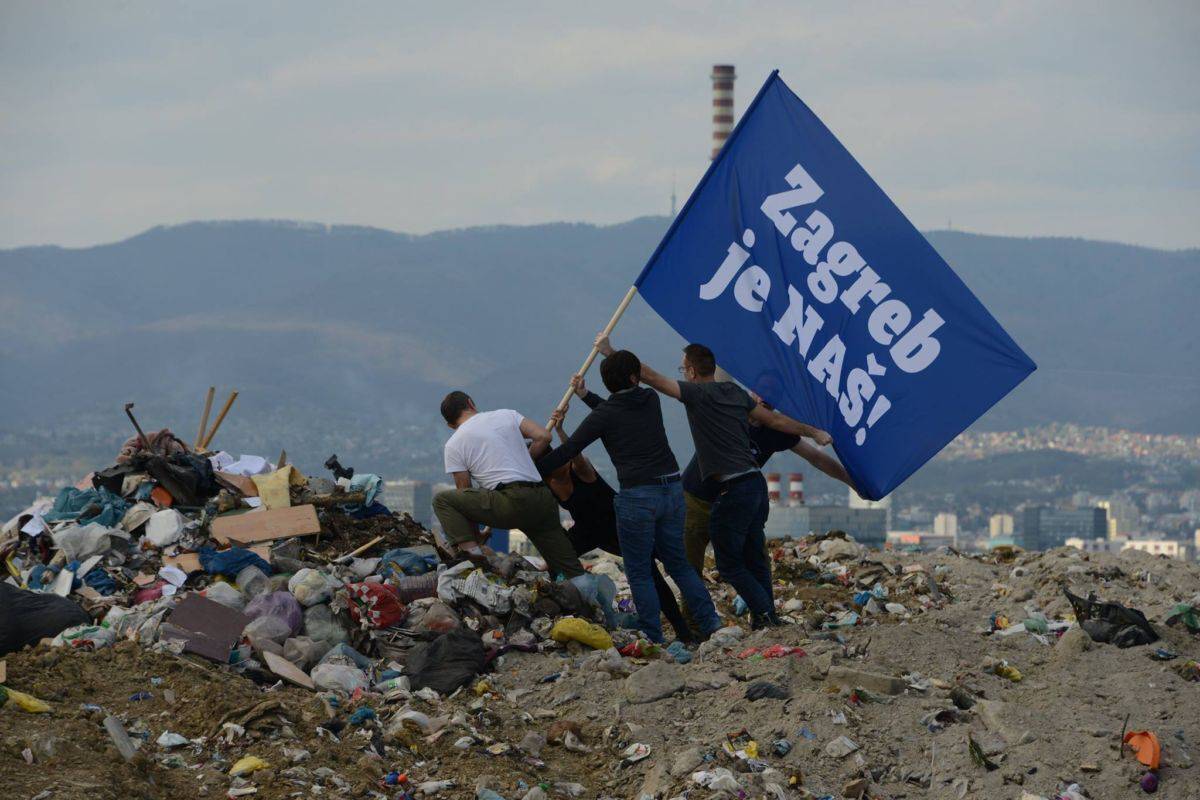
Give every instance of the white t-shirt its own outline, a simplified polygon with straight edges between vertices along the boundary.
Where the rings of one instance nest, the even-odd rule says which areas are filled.
[[[459,426],[447,442],[444,449],[445,469],[447,473],[469,472],[475,484],[485,489],[494,489],[498,484],[522,481],[540,482],[541,478],[534,465],[519,427],[524,418],[515,410],[502,409],[476,414]]]

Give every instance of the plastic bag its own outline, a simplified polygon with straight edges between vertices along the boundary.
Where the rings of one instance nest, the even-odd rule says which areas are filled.
[[[207,588],[202,593],[206,598],[225,606],[240,611],[244,609],[246,604],[246,598],[236,587],[226,582],[218,581]]]
[[[331,643],[324,641],[317,641],[305,636],[288,638],[283,645],[283,657],[305,670],[318,662],[332,647]]]
[[[289,579],[287,585],[288,591],[292,593],[301,606],[307,607],[328,601],[332,594],[333,590],[338,584],[317,570],[305,568],[298,571]]]
[[[384,553],[380,560],[378,568],[379,574],[384,577],[390,577],[393,573],[397,572],[410,576],[422,575],[436,569],[439,562],[436,556],[420,554],[408,548],[397,548]]]
[[[288,627],[289,635],[294,635],[300,632],[303,620],[303,612],[295,597],[287,592],[281,591],[261,595],[253,599],[246,605],[244,613],[251,618],[259,618],[265,616],[280,618]]]
[[[1116,603],[1098,601],[1091,592],[1086,599],[1075,595],[1065,588],[1064,592],[1074,611],[1081,628],[1096,642],[1111,643],[1120,648],[1143,645],[1157,641],[1159,637],[1142,612]]]
[[[181,540],[188,521],[177,511],[173,509],[163,509],[151,515],[145,525],[145,533],[142,540],[160,549]]]
[[[360,688],[365,688],[370,684],[369,672],[371,661],[346,644],[339,644],[328,651],[311,673],[311,677],[317,688],[332,691],[340,691],[349,694]]]
[[[449,606],[441,602],[435,602],[423,611],[423,615],[412,624],[413,629],[422,632],[437,634],[443,634],[458,628],[462,625],[459,615]]]
[[[90,616],[73,601],[51,594],[43,594],[20,589],[0,581],[0,655],[17,651],[42,639],[52,637],[69,628],[90,622]]]
[[[577,641],[599,650],[606,650],[614,646],[611,636],[600,626],[575,617],[567,617],[557,621],[551,629],[550,637],[557,642]]]
[[[243,634],[257,650],[269,649],[273,652],[282,653],[282,644],[291,636],[291,631],[286,621],[277,616],[260,616],[251,621],[243,630]],[[273,643],[275,647],[265,646],[268,642]]]
[[[431,688],[442,694],[449,694],[469,682],[483,669],[485,662],[485,651],[478,635],[468,630],[458,629],[445,634],[431,642],[418,644],[409,651],[406,667],[413,689]]]
[[[371,582],[366,582],[347,585],[350,615],[354,620],[372,628],[384,628],[401,624],[407,616],[407,610],[394,589],[388,585]]]
[[[52,644],[57,647],[66,646],[78,649],[91,651],[111,646],[116,641],[116,635],[111,629],[95,625],[80,625],[62,631],[54,638]]]
[[[355,667],[343,664],[318,664],[312,671],[310,676],[316,688],[327,691],[335,691],[350,694],[360,688],[366,688],[369,682],[365,673],[361,670]]]
[[[235,581],[238,587],[246,596],[254,598],[270,591],[270,580],[257,566],[249,565],[243,568],[237,573]]]
[[[97,523],[90,523],[86,525],[70,527],[52,534],[55,546],[61,549],[69,560],[83,561],[93,555],[107,553],[112,547],[112,538],[130,539],[129,534],[120,529],[107,527]]]
[[[314,641],[325,642],[334,645],[347,641],[349,637],[347,632],[335,618],[330,606],[323,604],[308,607],[303,613],[303,633]]]

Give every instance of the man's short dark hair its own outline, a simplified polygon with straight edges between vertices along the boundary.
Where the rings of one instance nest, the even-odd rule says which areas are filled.
[[[470,407],[473,401],[466,393],[459,390],[455,390],[447,394],[441,403],[440,409],[441,413],[445,420],[449,425],[454,425],[458,420],[462,413]]]
[[[600,372],[603,383],[611,394],[629,388],[637,383],[640,378],[641,362],[635,354],[627,350],[621,350],[613,353],[602,361],[600,367]]]
[[[714,354],[707,346],[697,343],[693,343],[686,346],[683,351],[688,364],[700,377],[708,377],[714,375],[716,370],[716,362]]]

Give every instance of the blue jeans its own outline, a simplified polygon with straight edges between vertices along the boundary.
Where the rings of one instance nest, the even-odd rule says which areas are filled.
[[[653,642],[662,643],[664,639],[660,618],[660,605],[653,581],[653,560],[656,556],[678,587],[699,628],[701,636],[706,636],[721,626],[714,604],[702,580],[686,559],[682,539],[684,516],[683,490],[679,481],[662,485],[639,486],[620,490],[614,501],[619,539],[627,575],[637,612],[639,629]]]
[[[769,510],[768,493],[764,476],[759,472],[745,478],[737,479],[719,495],[712,505],[709,531],[714,551],[717,569],[722,579],[732,585],[755,614],[766,614],[774,611],[771,566],[766,554],[764,529]]]

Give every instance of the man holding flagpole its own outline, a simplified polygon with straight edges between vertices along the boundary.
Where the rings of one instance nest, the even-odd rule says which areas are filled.
[[[704,582],[687,561],[683,546],[684,502],[678,463],[670,448],[663,423],[659,395],[639,385],[642,367],[635,353],[608,349],[600,366],[601,379],[611,396],[595,405],[568,440],[537,463],[543,473],[551,473],[570,461],[595,440],[601,439],[617,472],[620,489],[614,500],[618,539],[636,609],[639,629],[654,643],[665,642],[660,617],[661,608],[652,577],[656,556],[678,587],[697,624],[700,638],[705,639],[722,625]],[[555,421],[562,420],[562,408],[555,411]]]
[[[702,480],[716,482],[718,494],[711,507],[710,534],[720,578],[731,584],[751,609],[752,628],[758,629],[781,622],[775,613],[770,563],[765,551],[765,525],[769,509],[767,489],[750,436],[750,421],[793,436],[807,436],[823,446],[831,442],[828,434],[766,408],[733,381],[716,381],[716,360],[711,350],[700,344],[690,344],[685,348],[680,370],[684,380],[670,379],[641,363],[640,380],[652,388],[682,402],[686,409]],[[594,346],[603,354],[614,352],[607,336],[599,335]]]

